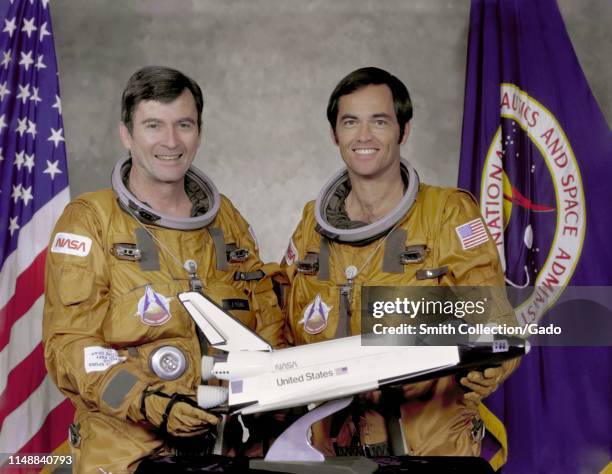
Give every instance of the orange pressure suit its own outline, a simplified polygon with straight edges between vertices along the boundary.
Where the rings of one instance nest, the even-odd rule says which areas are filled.
[[[296,345],[318,342],[336,338],[343,305],[348,316],[348,335],[359,334],[361,329],[361,287],[366,286],[443,285],[487,286],[504,287],[504,279],[495,245],[488,234],[485,242],[466,251],[457,232],[458,227],[481,218],[476,202],[470,194],[461,190],[428,186],[421,183],[413,206],[398,222],[384,242],[385,233],[369,243],[351,244],[323,236],[318,232],[314,200],[305,206],[301,220],[292,236],[284,263],[291,285],[288,301],[288,341]],[[403,386],[403,402],[400,407],[404,452],[411,455],[459,455],[478,456],[483,432],[480,411],[483,407],[463,400],[464,389],[452,375],[436,379]],[[386,425],[379,406],[366,404],[359,416],[348,417],[339,427],[333,428],[331,416],[313,427],[313,443],[326,454],[371,455],[384,455],[389,453]],[[516,324],[512,309],[504,297],[493,302],[496,323]],[[347,303],[342,291],[346,278],[345,271],[349,264],[360,270],[351,286],[352,298]],[[326,323],[322,322],[321,314],[316,315],[317,320],[307,320],[313,313],[311,304],[324,303],[323,312],[328,311]],[[340,196],[340,208],[333,211],[347,221],[343,200],[349,189],[335,193]],[[423,258],[400,262],[402,253],[416,250]]]
[[[143,390],[160,390],[168,394],[178,393],[193,397],[200,382],[201,348],[194,324],[175,295],[190,288],[190,277],[182,265],[189,258],[197,263],[197,275],[203,284],[204,292],[274,346],[282,344],[282,317],[272,287],[269,268],[259,261],[257,246],[246,222],[226,197],[220,196],[220,209],[212,222],[204,228],[192,230],[177,230],[151,225],[146,226],[156,239],[151,238],[140,223],[120,206],[112,189],[82,195],[70,203],[57,223],[49,249],[46,272],[46,295],[43,336],[47,369],[60,390],[70,398],[76,408],[74,424],[70,426],[75,473],[133,472],[141,459],[153,453],[171,454],[159,433],[141,417],[140,407]],[[152,369],[152,358],[158,348],[170,346],[179,349],[187,359],[184,373],[174,380],[161,380]],[[233,263],[228,255],[238,248],[244,261]],[[135,259],[130,249],[140,251],[140,259]]]

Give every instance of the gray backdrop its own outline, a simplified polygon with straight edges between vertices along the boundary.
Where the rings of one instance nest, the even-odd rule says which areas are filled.
[[[279,260],[306,201],[314,198],[326,179],[342,165],[338,153],[330,141],[325,109],[329,94],[339,79],[360,66],[373,65],[388,69],[409,85],[415,109],[411,136],[402,153],[415,165],[423,180],[433,184],[454,185],[457,177],[469,11],[469,0],[232,0],[140,0],[118,1],[88,0],[53,0],[51,4],[59,70],[72,196],[109,185],[110,169],[117,158],[124,155],[117,133],[120,110],[120,95],[129,76],[142,65],[155,64],[176,67],[199,81],[206,97],[202,145],[195,161],[255,227],[264,260]],[[609,123],[612,117],[612,76],[608,64],[612,56],[612,0],[558,0],[580,62]]]

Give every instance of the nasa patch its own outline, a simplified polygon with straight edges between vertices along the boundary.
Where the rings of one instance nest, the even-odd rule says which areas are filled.
[[[56,235],[53,240],[53,244],[51,248],[51,252],[56,253],[60,253],[82,257],[87,256],[91,250],[92,242],[91,238],[75,234],[59,232]]]
[[[159,293],[157,293],[149,286],[147,286],[144,294],[138,302],[137,311],[135,315],[140,316],[142,323],[152,326],[158,326],[167,322],[172,316],[170,312],[170,302],[172,298],[167,298]]]
[[[325,303],[319,294],[317,294],[314,300],[305,308],[302,320],[299,321],[299,324],[303,324],[305,333],[306,332],[313,335],[321,333],[328,325],[329,313],[332,308]]]

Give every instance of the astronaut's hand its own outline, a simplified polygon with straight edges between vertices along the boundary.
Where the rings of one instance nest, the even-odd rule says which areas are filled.
[[[467,376],[460,379],[460,383],[471,390],[464,394],[464,400],[476,404],[480,403],[483,399],[487,397],[496,390],[503,379],[504,370],[500,367],[490,367],[481,372],[477,371],[472,371],[467,374]]]
[[[185,395],[175,394],[170,396],[162,392],[149,392],[145,391],[143,394],[141,409],[146,420],[161,430],[173,436],[184,437],[195,436],[208,431],[210,427],[217,424],[219,419],[215,416],[198,407],[195,401]]]

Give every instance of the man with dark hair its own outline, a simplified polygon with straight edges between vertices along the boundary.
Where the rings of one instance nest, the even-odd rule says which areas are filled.
[[[178,71],[164,67],[145,67],[129,78],[123,97],[120,137],[130,156],[117,162],[112,175],[112,188],[85,194],[70,203],[57,223],[47,257],[43,337],[47,369],[60,390],[71,399],[77,411],[69,430],[76,473],[133,472],[142,459],[150,455],[200,454],[212,451],[218,417],[199,408],[195,400],[206,345],[176,296],[181,291],[202,290],[274,346],[283,345],[283,322],[270,279],[278,265],[262,265],[252,229],[204,173],[192,166],[201,138],[202,92],[196,83]]]
[[[401,81],[384,70],[368,67],[353,72],[340,81],[330,98],[327,110],[332,136],[346,167],[328,181],[315,200],[306,204],[301,220],[291,238],[283,263],[291,284],[287,299],[288,335],[290,344],[300,345],[357,334],[361,331],[361,292],[363,286],[504,286],[504,280],[496,248],[484,225],[474,198],[465,191],[422,184],[414,168],[400,157],[400,146],[409,138],[412,110],[409,93]],[[326,454],[367,455],[406,454],[417,455],[459,455],[478,456],[484,431],[480,401],[494,390],[516,365],[518,361],[511,361],[503,366],[469,373],[458,381],[452,376],[405,385],[399,390],[370,393],[344,411],[313,426],[313,443]],[[495,323],[515,324],[514,313],[504,296],[493,301]],[[467,224],[481,228],[479,239],[467,240],[461,231]]]
[[[194,99],[197,112],[197,123],[198,131],[201,131],[201,119],[204,102],[202,91],[197,83],[179,71],[167,67],[147,66],[136,72],[131,78],[122,94],[121,120],[131,134],[133,127],[133,112],[139,102],[147,100],[154,100],[164,103],[171,102],[185,90],[189,91]]]
[[[409,93],[405,85],[396,77],[384,70],[373,67],[366,67],[357,70],[350,74],[340,81],[332,93],[328,102],[327,111],[327,117],[334,135],[336,132],[336,124],[338,113],[339,101],[342,96],[348,95],[368,85],[386,85],[390,91],[392,96],[395,115],[400,129],[400,133],[399,140],[402,141],[404,135],[406,124],[410,122],[413,112],[412,104]]]

